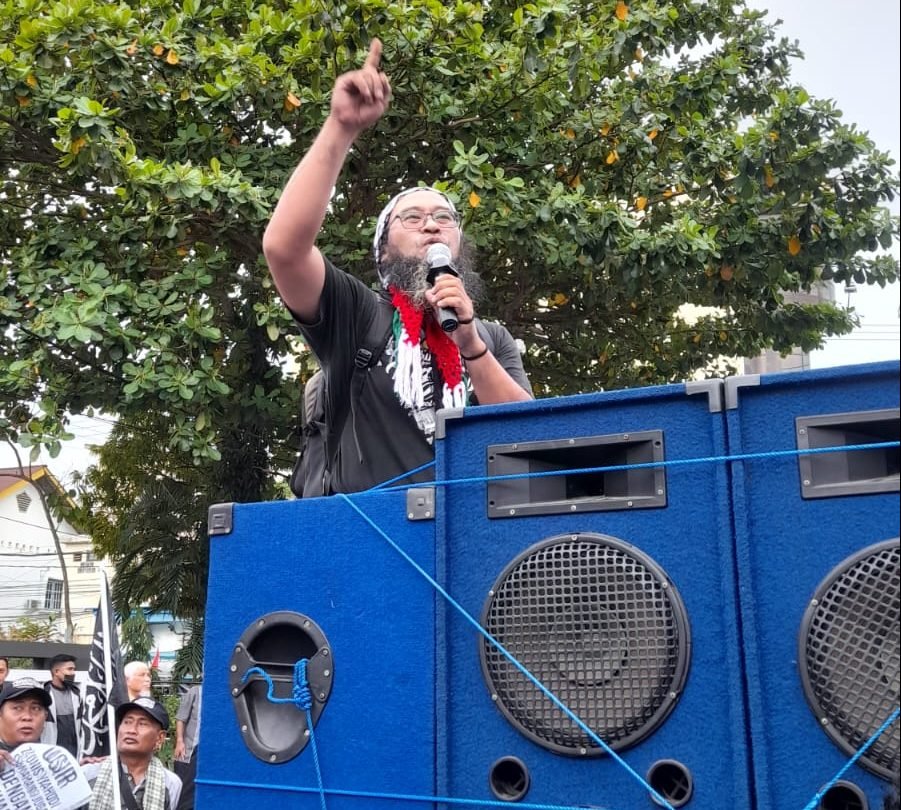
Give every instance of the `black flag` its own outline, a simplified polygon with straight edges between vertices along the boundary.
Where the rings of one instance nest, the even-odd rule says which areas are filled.
[[[83,756],[106,756],[110,754],[110,740],[107,705],[115,707],[126,702],[121,654],[114,616],[111,608],[108,583],[105,574],[101,572],[101,595],[96,617],[83,703],[82,730],[84,744]]]

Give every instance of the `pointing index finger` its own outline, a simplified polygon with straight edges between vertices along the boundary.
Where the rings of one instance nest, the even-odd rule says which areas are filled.
[[[378,71],[379,69],[382,50],[382,44],[378,38],[374,38],[370,44],[370,48],[363,67],[370,67]]]

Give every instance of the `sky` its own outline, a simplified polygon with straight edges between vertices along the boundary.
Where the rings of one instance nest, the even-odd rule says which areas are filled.
[[[843,114],[843,120],[866,132],[880,150],[888,152],[898,161],[901,156],[899,111],[901,60],[899,0],[874,0],[856,5],[843,0],[747,0],[750,7],[767,10],[770,20],[781,19],[780,35],[799,42],[806,59],[794,63],[792,75],[813,97],[833,99]],[[824,349],[811,354],[811,367],[818,368],[899,358],[899,284],[890,288],[860,287],[849,295],[840,286],[836,291],[836,301],[854,306],[862,326],[849,336],[829,339]],[[74,471],[84,471],[94,460],[86,445],[102,443],[113,423],[109,416],[73,418],[72,428],[77,438],[66,444],[58,459],[48,461],[52,472],[66,484]],[[0,467],[14,464],[14,458],[5,446],[0,446]],[[899,214],[899,201],[891,209]]]
[[[901,158],[899,110],[901,49],[899,42],[899,5],[897,0],[874,0],[859,5],[837,0],[749,0],[750,7],[767,10],[770,20],[782,19],[781,36],[798,42],[806,58],[793,64],[792,77],[814,97],[833,99],[843,114],[843,122],[856,124],[858,129],[866,132],[880,150],[890,153],[896,162]],[[818,368],[899,358],[899,287],[897,283],[888,288],[860,286],[849,296],[841,286],[836,288],[836,301],[854,306],[862,325],[850,335],[828,340],[825,349],[811,353],[811,367]],[[897,215],[901,209],[897,199],[890,209]],[[897,243],[893,252],[896,257],[900,256]]]

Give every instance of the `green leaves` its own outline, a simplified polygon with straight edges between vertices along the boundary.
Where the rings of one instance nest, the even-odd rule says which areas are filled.
[[[51,387],[62,410],[98,405],[126,419],[151,410],[168,415],[168,447],[180,447],[199,465],[219,454],[237,469],[247,464],[223,449],[224,435],[251,435],[270,468],[284,468],[298,391],[283,359],[308,361],[261,262],[260,239],[275,198],[327,114],[329,90],[338,74],[358,66],[372,36],[380,36],[395,98],[385,119],[354,146],[319,243],[340,266],[371,280],[371,218],[395,190],[424,181],[437,184],[457,200],[487,286],[480,313],[501,318],[526,342],[529,371],[543,394],[683,379],[708,366],[724,349],[739,355],[848,328],[850,315],[811,308],[806,321],[787,310],[785,292],[808,289],[825,276],[884,284],[899,274],[889,252],[899,227],[881,206],[898,192],[898,177],[888,158],[841,117],[790,79],[790,60],[799,54],[755,13],[725,2],[594,4],[573,0],[505,4],[417,2],[403,6],[383,0],[277,7],[256,1],[140,6],[85,0],[63,4],[31,0],[0,11],[0,155],[7,170],[0,199],[0,341],[0,390],[18,402]],[[716,310],[697,340],[679,337],[685,303]]]

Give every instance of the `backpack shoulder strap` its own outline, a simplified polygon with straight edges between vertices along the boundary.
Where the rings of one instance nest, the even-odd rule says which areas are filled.
[[[372,311],[370,320],[365,326],[365,331],[358,329],[357,346],[354,356],[354,366],[350,386],[350,401],[333,423],[329,425],[326,440],[325,483],[326,495],[330,490],[330,481],[340,447],[341,436],[351,407],[350,403],[356,403],[361,393],[369,372],[379,361],[392,333],[394,309],[389,300],[383,295],[373,292],[376,299],[376,305]]]
[[[377,294],[377,303],[364,335],[357,335],[358,344],[354,360],[354,382],[356,387],[358,378],[366,377],[364,372],[373,367],[379,360],[387,344],[392,332],[394,309],[386,297]]]

